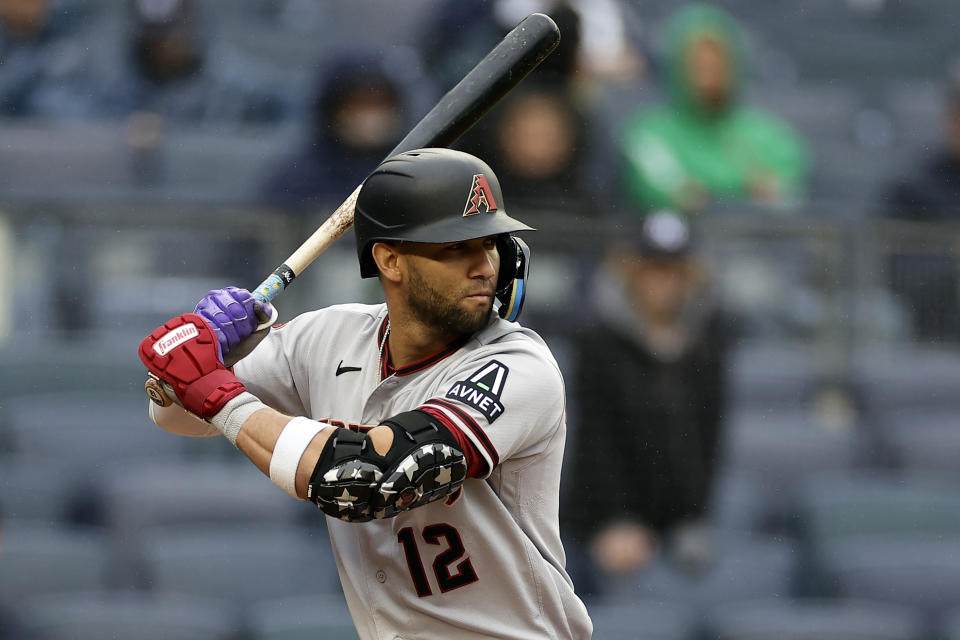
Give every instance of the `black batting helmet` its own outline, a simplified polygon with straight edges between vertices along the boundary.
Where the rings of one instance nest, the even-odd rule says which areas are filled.
[[[479,158],[463,152],[442,148],[427,148],[400,153],[385,160],[367,177],[359,194],[355,210],[354,226],[361,277],[378,276],[378,269],[372,257],[371,246],[378,241],[410,241],[432,243],[454,242],[532,229],[507,215],[498,179],[489,166]]]

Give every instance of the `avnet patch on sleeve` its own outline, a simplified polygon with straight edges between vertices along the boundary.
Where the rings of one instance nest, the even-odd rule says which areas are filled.
[[[446,394],[447,398],[459,401],[476,409],[486,417],[491,424],[504,413],[504,407],[500,401],[500,397],[509,372],[509,368],[495,359],[483,366],[465,380],[456,382]]]

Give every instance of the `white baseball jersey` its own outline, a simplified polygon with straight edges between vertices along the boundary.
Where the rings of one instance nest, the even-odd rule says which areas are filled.
[[[565,399],[561,373],[547,346],[534,332],[492,316],[487,328],[435,355],[397,371],[388,366],[387,306],[350,304],[307,313],[276,329],[247,357],[235,366],[236,375],[264,402],[282,412],[346,426],[374,426],[395,415],[413,409],[425,410],[445,425],[460,442],[468,460],[468,476],[459,499],[450,506],[439,500],[386,519],[352,524],[328,517],[327,523],[346,600],[362,640],[433,640],[438,638],[583,639],[591,636],[592,624],[567,575],[558,524],[558,494],[565,435]]]

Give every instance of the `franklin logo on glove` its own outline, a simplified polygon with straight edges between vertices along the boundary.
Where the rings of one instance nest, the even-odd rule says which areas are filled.
[[[167,355],[169,351],[192,339],[196,338],[199,334],[196,326],[192,323],[188,323],[175,330],[172,331],[161,337],[153,346],[154,351],[161,356]]]

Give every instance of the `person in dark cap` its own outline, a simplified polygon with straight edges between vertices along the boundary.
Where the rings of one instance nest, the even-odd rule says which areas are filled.
[[[134,17],[134,33],[131,43],[135,60],[145,77],[159,83],[189,77],[199,68],[202,61],[202,47],[196,6],[188,0],[137,0],[133,3]]]
[[[402,136],[407,115],[405,87],[398,74],[388,69],[385,60],[374,51],[341,51],[331,56],[320,72],[312,109],[309,134],[303,146],[271,172],[262,189],[262,197],[267,203],[299,209],[338,205],[390,151]]]
[[[282,74],[270,63],[256,59],[224,38],[216,37],[213,24],[204,19],[202,3],[197,0],[127,0],[128,31],[120,41],[109,46],[118,49],[114,66],[103,70],[104,85],[99,94],[99,111],[104,118],[128,119],[132,138],[160,136],[166,126],[172,129],[186,127],[213,130],[234,130],[249,126],[275,124],[292,118],[295,110],[289,91],[278,78]]]
[[[709,293],[704,274],[695,256],[693,232],[684,218],[668,210],[647,214],[638,233],[626,244],[612,248],[594,289],[598,320],[577,338],[576,411],[574,456],[566,480],[569,507],[561,511],[566,531],[586,552],[585,574],[598,576],[631,573],[644,567],[661,550],[688,569],[702,566],[708,548],[699,543],[715,470],[725,397],[725,364],[731,332],[728,320]],[[591,509],[574,508],[589,503]]]

